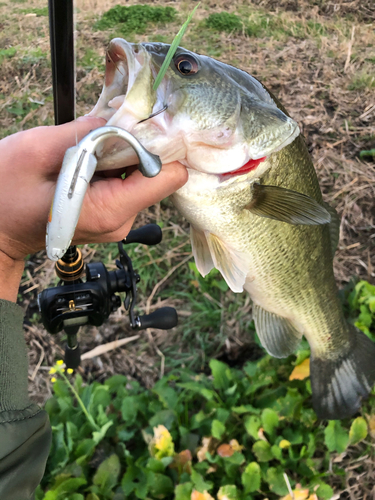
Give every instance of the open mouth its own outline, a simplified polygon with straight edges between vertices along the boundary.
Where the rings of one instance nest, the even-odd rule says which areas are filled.
[[[127,114],[133,115],[136,123],[146,118],[152,113],[152,106],[150,110],[150,95],[148,99],[139,100],[139,95],[147,96],[149,93],[150,83],[153,79],[149,55],[142,45],[136,44],[131,44],[120,38],[116,38],[110,42],[106,54],[106,60],[105,79],[103,89],[99,99],[96,105],[89,115],[102,117],[108,121],[108,124],[120,126],[129,130],[128,126],[126,127],[121,123],[119,123],[120,117],[115,117],[116,113],[120,111],[121,117]],[[132,95],[136,93],[137,99]],[[125,106],[126,109],[121,109]]]

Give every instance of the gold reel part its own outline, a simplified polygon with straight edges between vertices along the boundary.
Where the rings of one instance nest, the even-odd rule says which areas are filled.
[[[60,259],[56,262],[55,266],[55,270],[58,278],[64,281],[75,281],[79,279],[82,275],[84,270],[84,264],[81,250],[76,247],[74,252],[70,252],[66,254]]]

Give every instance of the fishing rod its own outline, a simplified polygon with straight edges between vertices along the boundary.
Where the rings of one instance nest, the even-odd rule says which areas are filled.
[[[64,330],[67,335],[67,343],[65,349],[65,363],[68,368],[77,368],[80,363],[80,349],[77,335],[80,327],[87,324],[99,326],[115,311],[121,306],[121,298],[118,293],[125,292],[124,307],[129,314],[130,326],[137,330],[148,328],[170,329],[177,325],[178,320],[176,309],[169,307],[163,307],[148,315],[138,316],[134,310],[137,299],[137,283],[141,280],[140,276],[133,268],[132,262],[123,245],[138,243],[156,245],[162,241],[162,233],[160,227],[155,224],[149,224],[138,229],[130,231],[126,239],[118,242],[119,258],[116,262],[117,271],[108,271],[102,262],[84,264],[81,250],[74,245],[70,246],[65,253],[55,264],[55,271],[60,281],[57,286],[43,291],[38,295],[38,303],[43,325],[49,333],[54,334]],[[73,0],[48,0],[49,12],[50,38],[55,124],[59,125],[75,120],[75,77]],[[104,126],[90,133],[74,147],[67,150],[63,164],[74,161],[77,166],[72,171],[79,173],[80,169],[91,167],[93,171],[96,166],[95,149],[101,139],[117,134],[129,143],[135,150],[139,158],[139,169],[144,176],[153,177],[159,173],[161,166],[160,160],[143,148],[134,137],[126,131]],[[68,181],[69,188],[66,202],[74,197],[78,174]]]

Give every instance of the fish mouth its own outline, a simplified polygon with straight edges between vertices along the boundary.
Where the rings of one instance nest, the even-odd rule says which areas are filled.
[[[155,112],[154,108],[156,97],[152,87],[156,74],[156,70],[153,66],[150,54],[142,44],[132,44],[121,38],[111,40],[106,52],[106,61],[105,78],[102,92],[96,105],[89,115],[103,118],[107,120],[107,125],[117,126],[134,134],[134,128],[141,122],[145,121],[167,108],[157,101]],[[98,169],[102,170],[122,168],[139,163],[138,157],[132,148],[125,141],[120,141],[116,138],[110,138],[102,143],[97,149],[96,154],[98,161]]]
[[[97,103],[88,116],[96,116],[111,121],[115,114],[120,109],[133,86],[136,79],[144,63],[145,55],[145,51],[142,46],[129,43],[122,39],[116,38],[109,43],[106,53],[106,59],[105,78],[103,88]]]
[[[265,166],[263,163],[271,155],[283,149],[294,141],[300,133],[299,125],[294,120],[289,117],[285,117],[286,127],[278,131],[278,136],[268,133],[267,134],[267,138],[265,141],[261,136],[257,139],[257,143],[252,145],[250,148],[250,159],[246,161],[243,165],[238,168],[218,174],[222,182],[237,177],[254,172],[254,176],[259,175],[259,169],[264,173]]]

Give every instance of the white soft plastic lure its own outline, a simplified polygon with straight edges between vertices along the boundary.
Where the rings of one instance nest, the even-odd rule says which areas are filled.
[[[46,248],[48,257],[55,262],[64,255],[70,244],[77,224],[83,201],[89,183],[95,171],[97,164],[95,153],[97,147],[103,140],[114,136],[124,140],[132,146],[139,159],[139,169],[145,177],[154,177],[160,172],[161,166],[160,158],[146,150],[132,134],[118,127],[112,126],[105,126],[92,131],[75,146],[70,148],[66,151],[57,183],[55,194],[48,221],[46,236]]]

